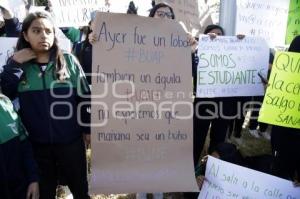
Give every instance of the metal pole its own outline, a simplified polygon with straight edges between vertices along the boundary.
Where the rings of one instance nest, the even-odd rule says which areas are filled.
[[[224,28],[225,32],[226,35],[231,36],[235,35],[236,14],[236,0],[221,0],[220,3],[220,25]]]

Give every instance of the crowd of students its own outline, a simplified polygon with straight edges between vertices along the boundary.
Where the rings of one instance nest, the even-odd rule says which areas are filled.
[[[64,52],[60,48],[57,42],[55,26],[49,14],[41,12],[30,13],[21,24],[8,9],[1,8],[5,20],[0,29],[1,36],[12,37],[19,37],[14,54],[7,62],[1,75],[0,116],[0,197],[5,199],[20,198],[43,198],[55,199],[57,184],[67,184],[75,199],[89,199],[85,149],[90,143],[90,126],[80,124],[77,120],[77,107],[80,102],[89,102],[90,98],[82,97],[90,95],[91,75],[86,75],[92,73],[92,45],[95,39],[92,29],[92,22],[86,27],[79,30],[72,28],[61,28],[62,32],[73,42],[73,54]],[[228,116],[237,115],[241,116],[245,114],[237,114],[236,104],[254,100],[262,101],[263,97],[254,98],[244,97],[222,97],[218,98],[194,98],[194,130],[193,135],[194,143],[193,148],[195,173],[201,187],[203,171],[203,161],[198,162],[205,147],[206,136],[210,131],[210,141],[208,149],[208,153],[223,160],[250,167],[296,182],[300,182],[300,156],[298,152],[300,144],[300,129],[295,129],[273,125],[271,134],[272,158],[268,161],[269,169],[258,167],[245,163],[247,160],[241,156],[235,146],[226,142],[226,136],[234,131],[233,135],[240,138],[245,117],[237,117],[233,119],[225,119],[220,116],[214,119],[207,119],[203,118],[207,113],[217,107],[208,105],[199,105],[199,103],[206,101],[222,104],[224,114]],[[162,3],[154,5],[148,16],[165,20],[175,20],[174,10],[167,4]],[[259,124],[254,120],[250,120],[250,134],[256,137],[271,138],[266,134],[267,124]],[[225,35],[223,28],[217,25],[210,25],[205,29],[204,34],[208,34],[212,39]],[[196,88],[198,59],[197,51],[191,48],[194,92]],[[82,106],[80,111],[81,117],[85,124],[89,124],[90,116],[88,106]],[[289,52],[300,52],[300,36],[297,36],[290,45]],[[64,106],[59,106],[67,103],[73,111],[68,119],[61,120],[70,110]],[[132,2],[129,7],[128,14],[134,14],[138,13]],[[14,110],[10,100],[17,100],[19,110]],[[196,44],[196,39],[188,35],[188,39],[192,47]],[[196,198],[196,194],[185,194],[185,198]],[[163,193],[155,193],[154,198],[163,198]],[[139,193],[136,198],[145,198],[147,194]],[[196,113],[200,114],[202,118],[198,118]],[[256,116],[259,112],[253,112]],[[51,6],[46,9],[51,10]],[[83,34],[85,38],[81,39]]]

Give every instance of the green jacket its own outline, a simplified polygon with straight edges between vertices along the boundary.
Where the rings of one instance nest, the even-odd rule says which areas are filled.
[[[25,139],[26,137],[26,132],[19,118],[17,113],[14,111],[13,106],[10,100],[5,96],[0,94],[0,140],[0,144],[3,144],[14,138],[19,137],[21,141]]]
[[[0,185],[0,189],[4,190],[4,196],[2,195],[0,197],[7,198],[7,194],[13,193],[17,190],[26,190],[29,183],[38,181],[38,172],[37,165],[33,157],[32,147],[27,139],[26,131],[22,124],[20,119],[15,111],[11,102],[6,96],[0,94]]]
[[[46,144],[70,143],[82,136],[82,133],[90,133],[89,122],[90,124],[90,114],[87,110],[90,99],[90,89],[81,66],[73,55],[66,53],[64,57],[66,61],[69,76],[63,81],[58,81],[55,72],[55,65],[54,61],[50,61],[43,72],[40,66],[33,61],[31,61],[21,64],[11,61],[5,66],[1,76],[1,84],[3,93],[11,99],[18,97],[20,104],[20,116],[29,134],[29,137],[32,142]],[[23,72],[21,77],[16,76],[16,71]]]

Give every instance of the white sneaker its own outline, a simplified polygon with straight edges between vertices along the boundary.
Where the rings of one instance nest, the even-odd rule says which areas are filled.
[[[249,134],[252,136],[256,138],[260,138],[260,136],[258,132],[258,130],[250,130],[249,128]]]
[[[271,139],[270,133],[266,132],[260,132],[260,135],[264,138],[268,140],[272,140]]]

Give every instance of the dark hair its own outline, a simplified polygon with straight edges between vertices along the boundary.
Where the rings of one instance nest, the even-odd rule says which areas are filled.
[[[292,41],[288,50],[290,52],[300,52],[300,35],[299,35],[295,37]]]
[[[85,49],[91,45],[89,41],[89,35],[92,31],[92,29],[90,27],[91,23],[93,22],[91,20],[88,25],[90,26],[86,26],[85,26],[83,30],[83,34],[84,32],[86,36],[84,41],[81,44],[80,50],[76,53],[76,50],[75,52],[77,55],[78,59],[81,64],[83,63],[83,58],[85,55]]]
[[[50,49],[50,60],[53,60],[55,63],[55,75],[57,79],[61,80],[65,80],[69,75],[67,68],[65,59],[61,50],[58,45],[58,42],[56,37],[55,36],[54,41],[54,42],[51,48]],[[26,41],[24,37],[24,33],[27,33],[28,30],[33,21],[37,19],[42,18],[49,20],[53,25],[53,30],[55,34],[55,31],[54,24],[51,18],[47,13],[40,12],[36,12],[34,13],[30,13],[24,20],[22,26],[21,34],[20,35],[17,42],[16,49],[18,51],[25,48],[31,48],[31,47],[30,43]]]
[[[153,9],[154,5],[155,7],[155,0],[152,0],[151,4]]]
[[[2,37],[6,32],[5,27],[5,23],[0,29],[0,36]],[[3,23],[4,23],[4,22],[3,21]]]
[[[204,33],[205,34],[206,34],[213,30],[214,29],[219,29],[222,33],[222,35],[226,35],[225,34],[224,30],[221,26],[213,24],[211,25],[209,25],[205,28]]]
[[[130,1],[127,12],[127,14],[137,14],[137,12],[138,8],[136,7],[133,1]]]
[[[170,11],[172,14],[172,19],[175,19],[175,15],[173,10],[171,6],[165,3],[160,3],[155,5],[154,5],[152,9],[150,10],[149,17],[154,17],[155,14],[158,9],[162,7],[166,7],[170,9]]]
[[[235,164],[242,165],[242,159],[241,155],[235,145],[231,143],[220,143],[208,152],[211,154],[213,152],[217,152],[219,155],[221,160],[222,160]]]

